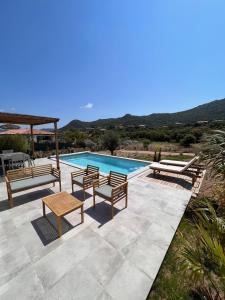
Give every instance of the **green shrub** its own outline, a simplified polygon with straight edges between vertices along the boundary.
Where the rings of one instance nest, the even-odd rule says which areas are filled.
[[[188,135],[185,135],[183,139],[180,141],[180,144],[185,147],[188,147],[192,144],[196,142],[196,140],[195,136],[191,134],[186,134]]]
[[[15,135],[11,136],[1,136],[0,139],[0,151],[5,150],[12,149],[16,152],[27,152],[28,148],[29,150],[29,146],[28,139],[24,136],[18,135]]]

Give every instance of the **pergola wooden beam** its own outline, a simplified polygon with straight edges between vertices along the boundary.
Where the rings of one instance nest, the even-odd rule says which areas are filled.
[[[33,155],[34,153],[34,147],[33,130],[33,126],[36,125],[41,125],[45,124],[54,123],[55,136],[56,150],[56,161],[58,170],[60,168],[59,161],[58,137],[57,130],[57,123],[59,120],[59,118],[55,118],[38,116],[28,115],[18,114],[6,113],[0,112],[0,123],[20,124],[23,125],[30,125],[31,133],[31,150]]]
[[[39,116],[27,115],[20,114],[16,114],[0,112],[0,123],[22,124],[25,125],[41,125],[50,123],[54,123],[59,121],[59,118],[55,118]]]

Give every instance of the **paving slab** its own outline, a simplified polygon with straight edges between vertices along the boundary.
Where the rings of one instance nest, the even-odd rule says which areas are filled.
[[[124,210],[124,201],[117,202],[115,210],[115,217],[111,221],[111,206],[98,197],[97,204],[93,209],[92,188],[87,191],[84,203],[84,223],[79,225],[80,215],[76,212],[67,215],[63,221],[63,236],[58,240],[55,221],[48,210],[49,222],[42,218],[42,198],[58,191],[58,186],[48,185],[28,191],[19,193],[15,198],[15,205],[14,209],[8,209],[7,196],[4,182],[0,182],[0,299],[7,299],[67,299],[130,300],[146,299],[149,292],[191,196],[191,191],[187,189],[178,189],[166,184],[160,184],[157,180],[149,179],[142,175],[129,180],[128,208]],[[76,169],[61,163],[62,183],[62,189],[71,193],[70,173]],[[74,196],[82,200],[82,193],[79,188],[75,188]],[[47,159],[37,159],[36,164],[55,163]]]

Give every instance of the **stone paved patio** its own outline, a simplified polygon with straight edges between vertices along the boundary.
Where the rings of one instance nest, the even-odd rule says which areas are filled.
[[[47,210],[51,224],[42,217],[42,209],[41,198],[54,192],[58,192],[58,185],[42,187],[18,194],[15,200],[15,207],[9,210],[7,200],[5,184],[0,182],[0,299],[7,299],[77,299],[97,299],[132,300],[145,299],[148,294],[186,207],[190,199],[192,190],[184,188],[180,189],[173,185],[163,184],[156,180],[148,180],[150,171],[140,176],[133,178],[129,181],[128,209],[124,209],[124,202],[120,201],[116,206],[115,218],[111,221],[110,206],[98,197],[95,211],[92,207],[92,190],[88,191],[84,205],[85,215],[85,224],[80,224],[80,216],[78,210],[67,215],[63,223],[63,229],[64,233],[61,239],[57,239],[54,216]],[[61,164],[63,190],[71,192],[70,173],[74,168]],[[37,164],[53,163],[47,159],[39,159]],[[83,199],[78,187],[74,194],[79,198]]]

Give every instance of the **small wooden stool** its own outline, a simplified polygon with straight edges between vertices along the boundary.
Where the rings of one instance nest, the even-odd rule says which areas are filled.
[[[82,202],[70,194],[66,192],[60,192],[43,198],[42,200],[43,208],[43,216],[47,218],[46,215],[45,209],[45,205],[51,210],[56,217],[58,232],[58,236],[61,237],[62,233],[62,222],[61,218],[67,214],[75,210],[80,208],[81,210],[81,223],[85,222],[84,221],[83,202]]]

